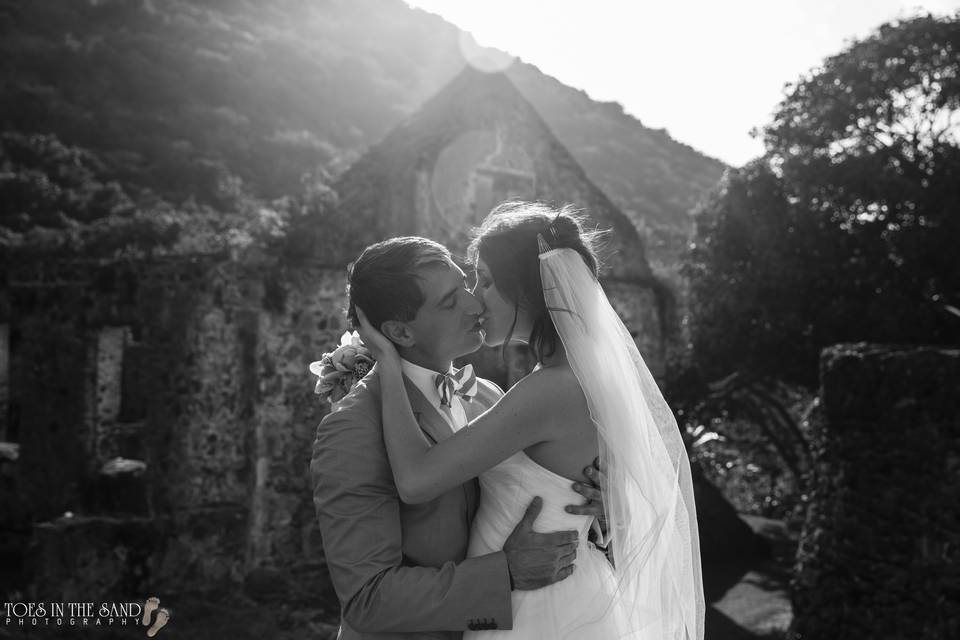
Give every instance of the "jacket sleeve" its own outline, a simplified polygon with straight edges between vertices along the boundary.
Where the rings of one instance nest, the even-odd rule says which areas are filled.
[[[471,621],[479,619],[495,620],[499,629],[509,629],[512,625],[509,578],[505,554],[500,552],[434,567],[404,566],[402,561],[400,505],[383,442],[379,419],[358,409],[344,408],[325,417],[318,428],[311,464],[315,506],[321,531],[327,564],[346,624],[360,632],[394,632],[466,630]]]

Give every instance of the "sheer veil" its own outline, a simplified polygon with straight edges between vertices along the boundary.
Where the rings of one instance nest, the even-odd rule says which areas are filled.
[[[599,432],[601,466],[606,476],[602,487],[617,586],[615,606],[625,608],[628,628],[623,637],[664,640],[703,640],[705,603],[702,588],[698,532],[690,467],[678,425],[626,328],[610,304],[598,281],[574,249],[554,249],[540,253],[540,268],[545,300],[570,364],[584,392],[592,418]]]

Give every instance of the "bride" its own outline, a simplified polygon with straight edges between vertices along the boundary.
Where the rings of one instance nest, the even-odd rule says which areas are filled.
[[[610,305],[598,281],[592,234],[584,232],[576,215],[566,207],[558,212],[539,203],[506,203],[497,207],[483,222],[468,254],[478,276],[474,295],[486,306],[482,320],[487,345],[525,342],[536,356],[537,368],[508,391],[498,403],[453,436],[431,446],[421,434],[405,393],[399,358],[393,345],[360,315],[361,336],[380,361],[385,443],[401,499],[409,503],[425,502],[479,475],[483,495],[471,534],[469,555],[475,556],[499,550],[532,497],[541,495],[544,504],[536,528],[542,531],[576,529],[580,537],[574,573],[569,578],[539,590],[512,592],[513,631],[467,632],[465,638],[507,637],[520,639],[631,638],[647,640],[702,640],[704,612],[696,519],[689,465],[676,422],[626,329]],[[569,485],[598,456],[605,472],[601,486],[608,523],[610,560],[586,540],[592,519],[562,510],[575,495]]]

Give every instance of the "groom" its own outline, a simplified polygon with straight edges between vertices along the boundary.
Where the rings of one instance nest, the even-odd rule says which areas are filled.
[[[458,640],[464,630],[512,628],[511,590],[533,590],[563,579],[573,571],[571,552],[575,552],[576,531],[537,533],[531,529],[542,505],[535,499],[499,552],[466,559],[470,525],[477,508],[479,488],[475,479],[425,504],[411,505],[400,503],[383,441],[377,366],[342,402],[340,409],[326,416],[318,427],[311,465],[314,497],[327,564],[342,608],[340,640],[441,638]],[[349,277],[350,316],[354,323],[357,305],[395,343],[402,358],[407,394],[425,438],[434,443],[447,437],[495,403],[503,393],[495,384],[479,378],[474,399],[464,402],[455,394],[447,407],[443,405],[435,381],[437,374],[452,371],[452,361],[479,348],[483,342],[478,319],[484,309],[467,288],[464,274],[443,246],[420,237],[399,237],[366,247],[355,263]],[[580,482],[576,487],[588,500],[586,504],[568,506],[570,512],[601,516],[599,493]]]

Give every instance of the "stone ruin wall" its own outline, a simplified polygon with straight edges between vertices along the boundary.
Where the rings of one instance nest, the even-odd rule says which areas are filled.
[[[307,365],[337,342],[344,329],[345,269],[317,267],[284,271],[222,259],[203,258],[137,263],[46,265],[14,270],[2,295],[0,374],[0,396],[7,403],[0,434],[20,444],[18,462],[4,462],[9,509],[0,510],[0,527],[27,531],[36,523],[29,563],[37,594],[70,596],[91,591],[183,589],[218,590],[241,584],[260,570],[275,570],[307,580],[323,580],[322,548],[314,514],[308,468],[315,427],[328,408],[315,396]],[[612,299],[630,327],[643,326],[637,334],[640,346],[654,354],[659,328],[654,296],[627,283],[606,284]],[[117,456],[146,462],[146,472],[113,479],[100,471]],[[656,373],[657,358],[647,358]]]
[[[315,395],[307,365],[336,343],[345,328],[345,269],[321,267],[286,270],[208,258],[147,262],[46,264],[12,270],[0,300],[0,398],[6,403],[0,436],[19,443],[19,461],[4,463],[6,509],[0,510],[0,528],[34,532],[28,568],[38,595],[71,597],[92,590],[106,595],[115,590],[220,590],[241,584],[262,569],[287,574],[277,580],[323,580],[323,554],[313,506],[308,467],[315,427],[328,408]],[[635,332],[645,355],[658,353],[656,300],[648,290],[622,283],[606,283],[615,306]],[[145,461],[146,472],[114,478],[100,472],[115,457]],[[647,359],[655,373],[663,368],[654,355]]]
[[[314,429],[326,409],[313,392],[307,365],[343,332],[342,306],[345,281],[343,269],[313,269],[288,275],[228,261],[203,259],[147,263],[69,265],[63,273],[50,275],[48,265],[9,275],[0,326],[7,339],[2,361],[7,405],[0,434],[19,443],[19,460],[4,462],[7,496],[20,508],[0,510],[1,528],[20,531],[39,521],[30,568],[38,591],[49,598],[63,590],[65,597],[95,587],[107,590],[130,581],[132,572],[156,589],[192,584],[201,590],[238,582],[256,568],[322,562],[309,485],[308,465]],[[112,483],[98,471],[115,456],[147,462],[143,482]],[[122,540],[127,550],[150,549],[138,566],[115,566],[108,540]],[[105,567],[86,573],[84,585],[76,582],[89,565]],[[142,522],[151,521],[156,531],[148,534]],[[83,549],[83,554],[64,554],[64,549]]]
[[[33,593],[48,600],[157,594],[178,598],[191,591],[225,592],[254,584],[281,599],[331,594],[311,497],[308,465],[315,427],[327,409],[314,395],[306,366],[337,341],[344,328],[344,269],[315,267],[294,271],[206,258],[136,263],[47,265],[12,270],[0,298],[0,437],[20,443],[18,461],[0,455],[0,530],[27,532],[33,545],[28,561]],[[799,553],[794,591],[795,630],[814,638],[839,628],[871,637],[954,637],[960,616],[948,596],[958,579],[955,541],[960,451],[960,352],[945,349],[840,345],[825,352],[822,369],[824,419],[814,434],[817,479]],[[608,293],[629,327],[642,327],[635,336],[653,371],[663,371],[655,357],[660,318],[653,294],[630,283],[605,282]],[[146,473],[118,485],[98,471],[115,455],[147,462]]]
[[[814,487],[798,552],[792,596],[795,615],[792,631],[802,638],[856,637],[880,640],[960,638],[960,567],[958,547],[960,523],[960,349],[860,344],[841,344],[824,350],[821,360],[821,394],[823,419],[813,423]]]

